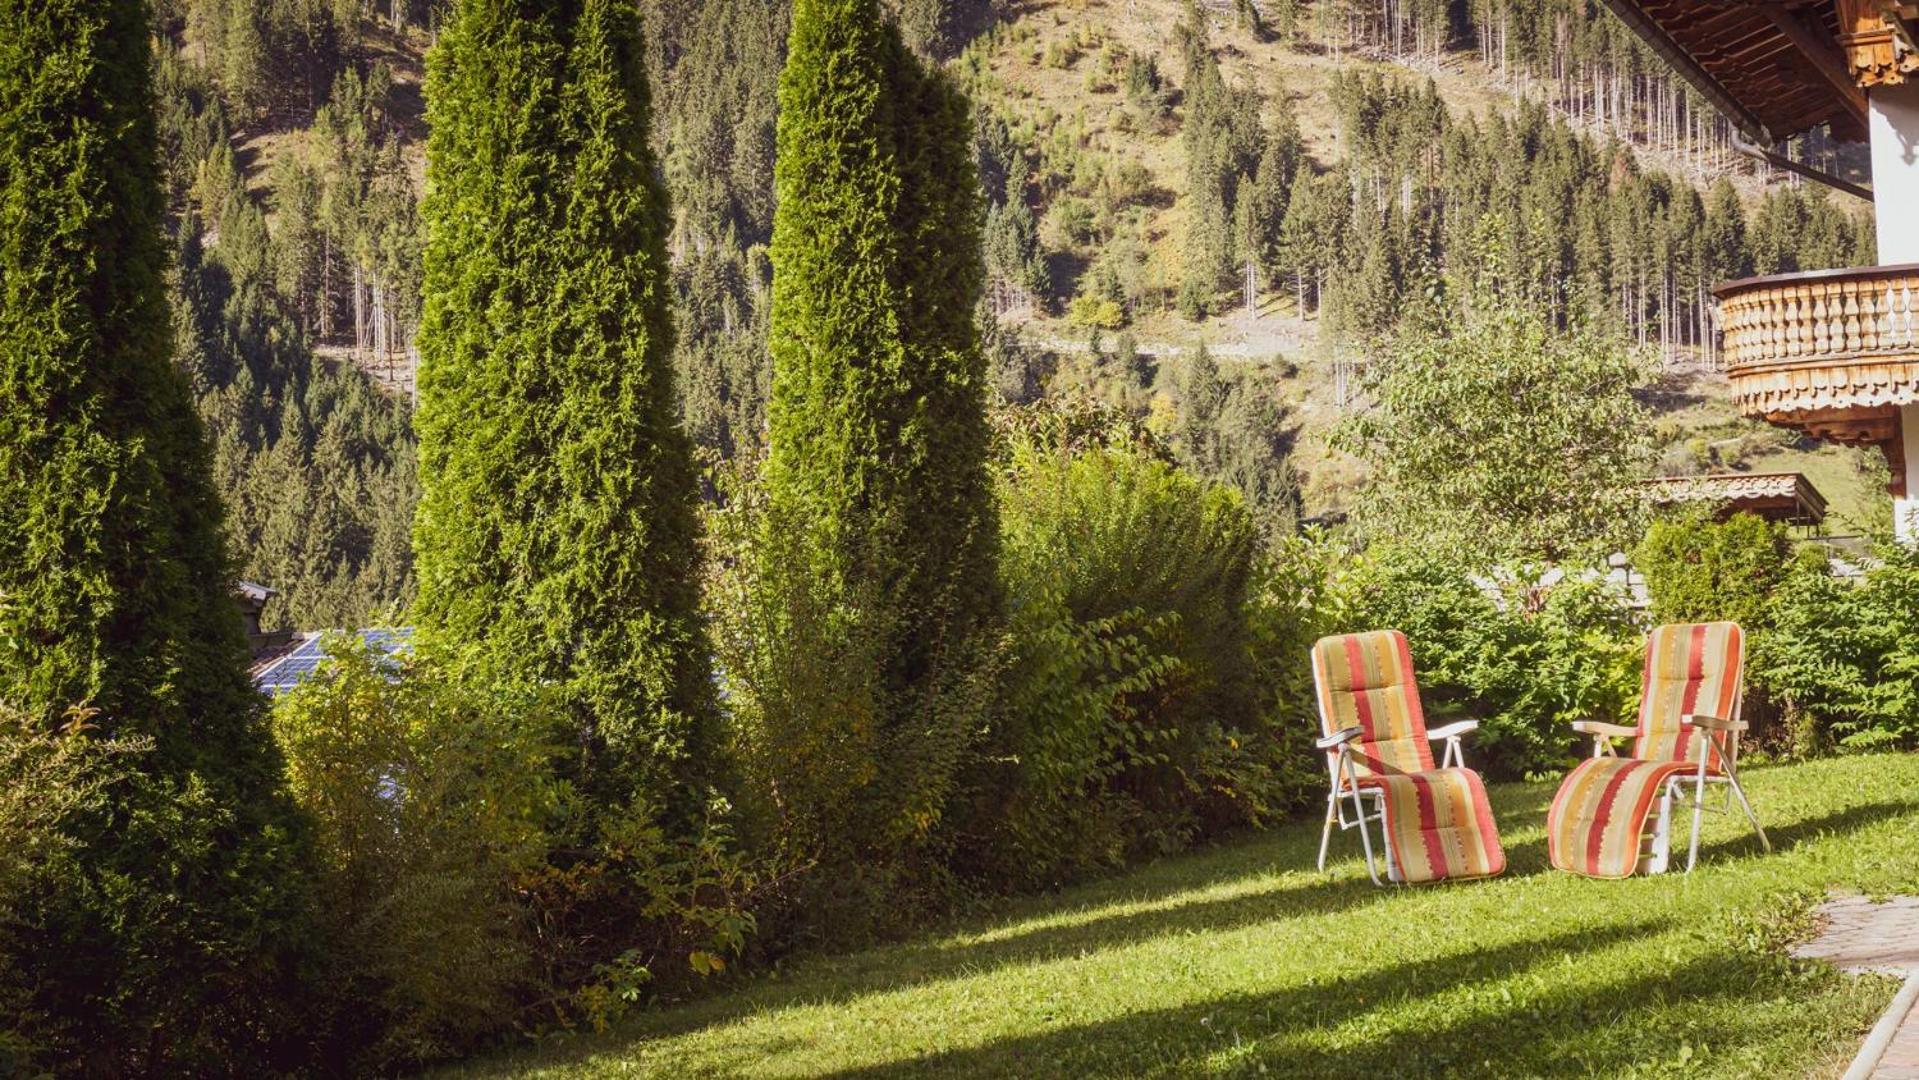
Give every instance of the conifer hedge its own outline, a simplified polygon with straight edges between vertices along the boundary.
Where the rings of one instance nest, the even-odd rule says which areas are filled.
[[[796,4],[788,64],[782,76],[770,347],[774,368],[768,477],[771,497],[821,533],[839,575],[871,574],[897,596],[927,602],[951,597],[949,614],[905,633],[890,661],[897,686],[911,685],[941,647],[973,631],[994,609],[995,518],[987,472],[986,372],[973,316],[984,278],[978,251],[981,222],[966,101],[945,77],[917,62],[870,0],[803,0]],[[879,534],[895,541],[889,551],[874,548]]]
[[[994,566],[998,529],[987,470],[986,370],[974,319],[984,275],[979,253],[982,218],[967,102],[943,75],[917,61],[873,0],[798,0],[780,89],[769,347],[773,366],[767,482],[769,521],[804,537],[810,569],[845,599],[852,618],[871,629],[880,725],[896,728],[891,759],[874,763],[882,785],[899,769],[929,773],[891,777],[891,809],[922,819],[937,812],[936,792],[951,759],[934,751],[956,719],[939,698],[977,657],[982,634],[999,610]]]
[[[248,1071],[284,1054],[288,996],[300,954],[304,837],[285,794],[283,770],[251,683],[206,443],[186,382],[170,361],[171,332],[164,277],[168,256],[151,84],[148,10],[140,0],[4,0],[0,19],[0,696],[49,730],[72,725],[75,705],[89,711],[90,735],[134,752],[129,772],[81,807],[44,824],[55,833],[0,921],[0,1042],[24,1043],[53,1061],[100,1073],[209,1074]]]
[[[671,365],[670,273],[663,242],[669,211],[648,144],[649,104],[638,8],[627,0],[470,0],[448,21],[429,63],[427,94],[430,123],[418,414],[422,499],[415,527],[420,623],[503,687],[545,688],[559,698],[576,782],[602,806],[624,806],[637,797],[684,815],[712,772],[716,716],[708,648],[698,615],[696,473],[690,443],[677,426]]]

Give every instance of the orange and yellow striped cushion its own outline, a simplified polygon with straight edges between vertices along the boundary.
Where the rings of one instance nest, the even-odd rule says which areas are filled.
[[[1641,707],[1632,758],[1650,761],[1695,761],[1701,745],[1710,746],[1704,734],[1680,723],[1686,714],[1702,714],[1730,720],[1738,706],[1743,666],[1743,634],[1738,624],[1727,622],[1659,626],[1653,630],[1648,642],[1643,676]],[[1709,767],[1720,772],[1716,749]]]
[[[1548,818],[1549,858],[1554,867],[1583,875],[1604,878],[1629,878],[1637,869],[1647,816],[1667,779],[1697,767],[1681,762],[1605,757],[1585,760],[1566,777],[1555,797]]]
[[[1482,783],[1475,772],[1462,768],[1450,768],[1402,775],[1375,775],[1360,780],[1361,787],[1376,788],[1384,793],[1385,829],[1394,860],[1394,879],[1408,883],[1492,876],[1504,872],[1505,858]]]
[[[1434,768],[1411,658],[1404,635],[1394,629],[1326,637],[1314,644],[1313,656],[1324,735],[1357,726],[1365,733],[1351,747],[1358,774],[1424,772]]]

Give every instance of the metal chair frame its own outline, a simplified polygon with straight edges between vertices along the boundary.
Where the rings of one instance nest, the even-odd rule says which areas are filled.
[[[1351,745],[1365,733],[1356,725],[1317,739],[1314,745],[1327,754],[1329,775],[1326,815],[1316,868],[1323,873],[1335,824],[1342,831],[1358,828],[1369,874],[1374,885],[1400,884],[1384,825],[1384,792],[1360,787]],[[1445,742],[1438,768],[1464,767],[1461,736],[1478,728],[1478,720],[1461,720],[1424,732],[1428,742]],[[1314,677],[1317,701],[1324,701],[1324,676],[1315,662]],[[1378,825],[1380,854],[1376,857],[1374,839],[1368,825]],[[1386,879],[1382,881],[1378,866],[1383,857]],[[1350,801],[1350,818],[1344,801]]]

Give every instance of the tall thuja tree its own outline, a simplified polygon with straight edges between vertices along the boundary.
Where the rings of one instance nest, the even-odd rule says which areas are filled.
[[[799,539],[771,545],[777,551],[803,545],[797,560],[828,595],[839,632],[829,663],[859,680],[862,707],[822,717],[845,730],[820,733],[826,745],[855,746],[872,759],[847,770],[860,821],[821,839],[842,853],[917,841],[935,822],[966,742],[979,723],[962,705],[998,610],[995,569],[997,529],[987,471],[986,369],[974,317],[984,278],[980,254],[981,214],[967,103],[945,77],[916,60],[872,0],[798,0],[781,84],[770,342],[774,373],[766,482],[771,526]]]
[[[147,7],[138,0],[6,0],[0,3],[0,493],[0,697],[52,730],[84,714],[89,737],[137,748],[134,773],[76,812],[45,823],[50,835],[22,899],[0,915],[0,1025],[61,1059],[100,1073],[213,1073],[262,1069],[280,1050],[303,930],[305,838],[285,794],[283,768],[249,677],[207,444],[184,376],[173,365]]]
[[[603,809],[652,808],[682,822],[696,811],[713,768],[715,716],[708,649],[698,613],[696,474],[690,442],[677,425],[673,387],[670,272],[663,241],[669,211],[648,140],[649,104],[638,8],[627,0],[469,0],[445,25],[429,66],[428,190],[418,426],[423,495],[415,527],[419,585],[416,619],[438,640],[464,654],[480,677],[504,689],[547,692],[564,714],[571,778]]]

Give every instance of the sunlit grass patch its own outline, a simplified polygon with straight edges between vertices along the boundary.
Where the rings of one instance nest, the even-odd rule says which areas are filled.
[[[1498,881],[1383,890],[1368,883],[1350,835],[1335,839],[1340,860],[1323,875],[1312,871],[1318,825],[1306,822],[1047,897],[1025,898],[956,931],[842,956],[819,956],[683,1007],[647,1014],[615,1034],[555,1041],[469,1068],[464,1075],[602,1076],[1361,1075],[1836,1075],[1893,991],[1891,979],[1853,977],[1785,956],[1784,945],[1808,931],[1810,903],[1830,888],[1878,893],[1919,891],[1919,755],[1881,755],[1750,771],[1749,786],[1776,848],[1768,857],[1737,820],[1708,816],[1701,867],[1693,874],[1605,883],[1548,870],[1542,824],[1552,784],[1500,785],[1491,790],[1512,868]]]

